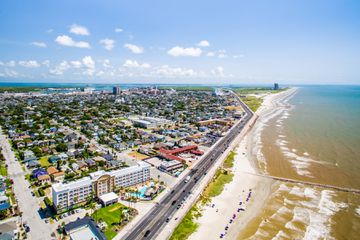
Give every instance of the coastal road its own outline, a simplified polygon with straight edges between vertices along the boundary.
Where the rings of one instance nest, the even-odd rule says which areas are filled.
[[[14,183],[13,187],[16,199],[17,199],[20,210],[22,213],[22,222],[25,223],[26,222],[30,228],[30,232],[28,234],[32,240],[38,240],[51,239],[51,230],[41,218],[38,212],[40,208],[39,204],[36,198],[31,195],[31,189],[29,184],[27,180],[25,180],[25,174],[22,169],[20,163],[17,161],[9,143],[6,137],[2,132],[2,130],[0,127],[0,144],[3,148],[2,152],[5,158],[8,169],[8,177],[12,179]]]
[[[153,207],[147,215],[134,227],[132,231],[123,238],[127,240],[146,239],[150,239],[155,238],[157,234],[178,209],[182,202],[192,193],[196,186],[207,173],[207,172],[223,154],[233,140],[240,134],[244,127],[249,121],[253,117],[254,113],[236,96],[238,99],[245,112],[245,116],[235,125],[231,129],[228,134],[221,139],[216,143],[215,147],[210,150],[196,166],[196,167],[189,172],[183,179],[190,178],[189,182],[183,180],[176,184],[172,189],[158,204]]]

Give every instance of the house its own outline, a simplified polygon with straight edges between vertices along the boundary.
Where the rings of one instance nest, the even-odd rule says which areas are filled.
[[[72,163],[72,169],[75,171],[79,169],[79,165],[76,163]]]
[[[58,169],[57,170],[54,166],[50,166],[52,167],[47,168],[47,172],[50,176],[51,175],[55,173],[59,172]]]
[[[107,160],[105,161],[112,161],[113,160],[113,156],[110,154],[105,154],[104,153],[103,158]]]
[[[37,160],[36,156],[34,154],[31,150],[25,150],[23,156],[24,154],[24,161],[27,162]]]
[[[108,160],[107,165],[110,167],[119,167],[121,165],[119,161],[113,160],[109,161]]]
[[[28,162],[27,165],[28,168],[32,168],[36,167],[40,165],[38,161],[36,160],[32,160]]]
[[[18,149],[21,148],[25,147],[25,143],[23,142],[17,142],[17,147]]]
[[[70,133],[72,134],[69,134],[64,138],[70,142],[74,141],[78,139],[77,135],[74,133]]]
[[[43,175],[47,175],[47,171],[46,170],[42,168],[39,168],[32,171],[32,177],[34,178],[38,178],[38,177]]]
[[[8,200],[8,197],[5,195],[1,196],[0,197],[0,211],[5,210],[10,208],[10,204]],[[1,240],[1,235],[0,238]]]
[[[58,171],[58,169],[52,166],[47,169],[47,172],[50,176],[53,181],[55,181],[60,182],[64,180],[64,172],[60,171]]]
[[[81,161],[77,161],[77,165],[78,165],[80,170],[85,171],[89,170],[88,169],[88,166],[84,161],[80,160]]]
[[[102,157],[98,156],[94,157],[93,156],[93,160],[96,162],[106,162],[106,159]]]
[[[68,155],[65,153],[62,153],[58,154],[58,157],[62,160],[64,161],[68,159]]]
[[[52,177],[53,181],[60,182],[62,182],[63,181],[65,176],[64,172],[61,171],[53,174],[52,173]]]
[[[49,175],[47,174],[43,175],[37,177],[39,183],[42,184],[46,183],[50,183],[51,179]]]
[[[95,166],[96,164],[96,162],[90,158],[88,159],[86,159],[85,162],[89,167]]]
[[[67,149],[69,150],[73,150],[76,149],[76,142],[75,142],[71,141],[73,142],[69,142],[65,145],[67,145]]]
[[[49,162],[51,163],[55,163],[60,160],[60,157],[56,155],[51,156],[49,158]]]

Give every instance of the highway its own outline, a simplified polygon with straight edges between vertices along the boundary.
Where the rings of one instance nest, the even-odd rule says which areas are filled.
[[[184,199],[185,199],[192,193],[196,186],[225,151],[229,147],[230,143],[234,140],[253,116],[253,112],[236,96],[238,98],[241,105],[245,111],[245,116],[230,129],[229,133],[218,141],[212,149],[208,152],[206,154],[198,164],[186,175],[172,189],[159,203],[152,208],[148,214],[144,216],[142,220],[134,227],[132,231],[123,238],[127,240],[146,239],[150,239],[155,238],[157,234],[168,221],[175,213]],[[191,178],[188,182],[184,180],[189,177]]]

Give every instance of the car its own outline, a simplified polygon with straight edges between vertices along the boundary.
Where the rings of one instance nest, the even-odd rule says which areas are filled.
[[[148,237],[149,233],[150,235],[151,230],[147,230],[144,235],[144,238]]]
[[[32,191],[31,194],[34,198],[35,194],[34,191],[33,193]]]
[[[45,223],[48,223],[50,221],[47,219],[45,219]]]
[[[25,228],[25,232],[28,232],[26,233],[30,232],[30,227],[26,225],[24,226]]]
[[[171,193],[172,194],[176,191],[174,190],[172,190]]]
[[[169,216],[166,220],[167,224],[170,220],[170,219]]]
[[[170,204],[173,205],[176,203],[176,200],[175,200]]]

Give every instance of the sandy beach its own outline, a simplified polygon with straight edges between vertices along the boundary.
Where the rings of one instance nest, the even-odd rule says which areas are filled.
[[[233,181],[225,186],[224,191],[219,196],[212,198],[211,203],[203,207],[202,216],[195,221],[200,224],[198,230],[188,238],[193,240],[204,239],[211,239],[220,238],[220,234],[224,234],[224,239],[236,239],[245,226],[262,211],[262,207],[266,202],[272,191],[278,185],[275,181],[254,175],[259,172],[259,168],[255,160],[254,151],[252,148],[250,139],[255,137],[263,127],[258,125],[264,125],[263,118],[268,118],[269,114],[273,114],[274,109],[280,102],[289,97],[294,93],[295,89],[291,89],[281,93],[268,95],[264,97],[264,102],[257,112],[259,118],[253,129],[244,137],[235,150],[237,154],[235,158],[234,165],[232,169],[234,176]]]

